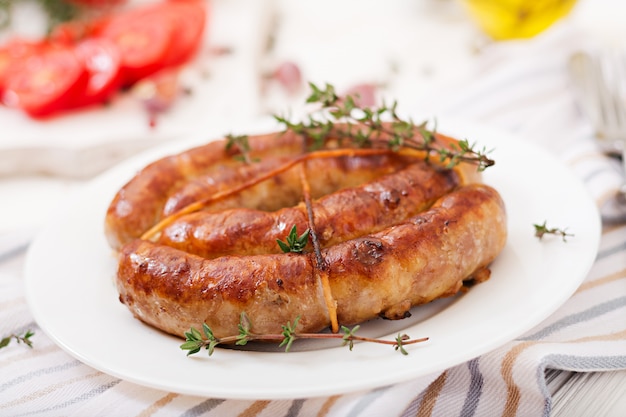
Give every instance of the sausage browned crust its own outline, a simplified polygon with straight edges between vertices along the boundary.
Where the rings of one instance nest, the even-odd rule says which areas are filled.
[[[462,187],[440,198],[430,209],[382,231],[342,242],[324,249],[322,255],[327,266],[332,294],[336,302],[339,322],[346,325],[362,322],[382,315],[389,318],[403,318],[411,307],[457,292],[468,278],[484,279],[485,270],[503,248],[506,240],[506,215],[504,205],[497,191],[487,185],[475,184]],[[242,256],[226,256],[208,259],[163,245],[141,240],[135,240],[124,246],[120,254],[117,284],[121,299],[138,319],[179,337],[192,326],[198,328],[204,321],[211,327],[216,337],[237,334],[240,313],[245,311],[251,320],[253,333],[281,333],[281,325],[299,316],[298,330],[315,332],[329,326],[329,314],[323,296],[314,254],[277,254]]]
[[[302,152],[302,138],[289,132],[256,136],[249,141],[255,163],[245,164],[234,158],[232,153],[227,150],[224,141],[217,141],[163,158],[147,166],[127,183],[115,196],[107,211],[105,229],[108,240],[112,247],[118,249],[125,243],[140,236],[163,217],[170,215],[190,204],[255,178],[291,160]],[[312,197],[317,197],[332,193],[340,188],[357,185],[398,169],[408,164],[407,159],[391,155],[384,155],[372,158],[352,157],[308,161],[308,169],[317,175],[310,177]],[[214,210],[237,207],[245,207],[263,210],[274,210],[297,204],[302,198],[302,189],[298,175],[298,171],[295,167],[210,206]]]
[[[404,318],[411,307],[459,292],[466,280],[482,281],[489,276],[488,266],[506,244],[506,211],[498,192],[480,183],[481,177],[473,165],[462,163],[451,169],[419,159],[419,152],[395,152],[386,148],[361,151],[330,140],[323,152],[305,160],[305,139],[289,131],[249,138],[248,164],[236,159],[224,141],[216,141],[157,161],[147,166],[120,189],[107,210],[105,229],[110,245],[120,253],[116,282],[121,300],[137,318],[166,332],[180,336],[190,328],[208,324],[217,337],[237,334],[241,313],[245,312],[252,322],[252,332],[280,334],[283,325],[299,316],[298,331],[315,332],[339,324],[352,325],[380,316],[391,319]],[[276,239],[284,240],[293,225],[300,233],[309,227],[315,245],[308,245],[302,254],[282,253]],[[443,146],[454,146],[455,140],[436,134]]]
[[[209,143],[178,154],[163,158],[145,167],[118,191],[108,208],[105,221],[105,233],[110,245],[115,249],[120,249],[122,245],[140,236],[163,218],[180,210],[189,204],[228,190],[257,177],[301,155],[303,151],[303,139],[290,131],[250,137],[250,156],[257,162],[244,164],[233,157],[233,151],[227,149],[223,140]],[[315,173],[308,178],[312,199],[324,196],[343,188],[357,186],[387,174],[396,172],[416,160],[393,154],[369,156],[348,156],[336,158],[314,159],[307,161],[307,172]],[[204,210],[220,210],[228,208],[247,208],[270,211],[295,205],[302,201],[302,188],[297,166],[208,206]],[[463,183],[479,181],[481,176],[472,165],[462,164],[455,169]],[[438,139],[444,143],[454,143],[453,139],[439,134]]]
[[[405,168],[357,187],[348,187],[323,197],[312,203],[316,229],[321,247],[326,247],[370,233],[380,231],[430,207],[436,199],[450,192],[462,183],[456,171],[435,168],[423,161],[417,161]],[[293,225],[302,232],[308,228],[307,210],[304,203],[284,208],[274,212],[241,208],[216,211],[201,211],[184,216],[164,229],[156,242],[208,258],[227,255],[280,253],[282,249],[276,244],[277,239],[283,240]]]

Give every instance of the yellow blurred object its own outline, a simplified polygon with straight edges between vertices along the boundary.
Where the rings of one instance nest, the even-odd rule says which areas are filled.
[[[518,38],[529,38],[535,36],[549,27],[556,21],[569,13],[575,4],[577,0],[461,0],[468,10],[471,16],[482,30],[495,40],[502,40]]]

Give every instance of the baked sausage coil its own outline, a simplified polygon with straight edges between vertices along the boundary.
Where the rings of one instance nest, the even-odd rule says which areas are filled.
[[[288,132],[249,137],[251,163],[232,158],[235,152],[219,140],[157,161],[144,168],[116,194],[107,212],[105,229],[110,245],[120,253],[116,282],[121,300],[139,320],[181,338],[189,328],[207,324],[217,338],[237,334],[241,312],[246,313],[256,334],[281,334],[282,325],[299,317],[297,332],[316,332],[339,325],[352,325],[379,317],[397,320],[408,316],[411,307],[460,292],[467,280],[482,281],[489,277],[489,266],[506,244],[506,211],[498,191],[481,183],[481,176],[472,165],[463,162],[451,169],[424,159],[424,155],[380,149],[347,149],[329,140],[319,154],[304,152],[302,136]],[[293,226],[300,232],[310,228],[310,242],[301,253],[283,253],[276,240],[284,240]],[[438,134],[437,138],[448,147],[455,140]]]

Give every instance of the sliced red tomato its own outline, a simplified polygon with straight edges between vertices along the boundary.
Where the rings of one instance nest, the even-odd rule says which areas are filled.
[[[91,38],[83,41],[76,45],[75,50],[78,57],[88,74],[89,79],[85,88],[75,104],[77,106],[84,106],[104,102],[112,96],[119,89],[122,80],[121,76],[122,74],[120,65],[121,61],[120,54],[116,46],[110,40],[103,38]]]
[[[0,47],[0,95],[1,95],[8,76],[18,64],[37,52],[38,51],[43,48],[41,43],[18,38],[12,38]]]
[[[125,85],[131,85],[137,81],[164,68],[164,59],[170,46],[171,32],[171,23],[165,14],[153,13],[151,5],[138,8],[113,17],[103,29],[100,35],[112,41],[120,51],[122,71]]]
[[[172,23],[173,33],[172,32],[173,42],[165,59],[166,66],[178,66],[188,61],[195,55],[203,41],[206,24],[208,10],[208,6],[206,2],[201,0],[172,0],[161,5],[160,9],[168,16]]]
[[[0,46],[0,98],[5,104],[20,108],[35,117],[41,117],[58,111],[105,101],[121,88],[130,86],[164,69],[178,67],[193,58],[203,41],[209,3],[205,0],[164,0],[158,3],[152,3],[112,15],[104,13],[92,20],[74,21],[59,25],[46,39],[36,43],[17,42],[13,45]],[[126,0],[74,0],[87,6],[115,6]]]
[[[64,22],[59,24],[54,27],[48,36],[48,41],[54,43],[73,44],[90,37],[94,37],[108,23],[108,16],[100,16],[100,17],[87,20],[76,20]]]
[[[29,57],[18,65],[7,77],[3,97],[3,101],[6,105],[19,108],[34,117],[43,117],[67,108],[77,101],[77,97],[84,91],[88,78],[87,73],[72,49],[67,47],[51,47]]]

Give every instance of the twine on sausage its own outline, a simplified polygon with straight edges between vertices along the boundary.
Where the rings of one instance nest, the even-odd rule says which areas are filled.
[[[402,149],[398,151],[387,149],[363,148],[343,148],[339,149],[316,151],[301,155],[287,162],[276,168],[249,180],[231,189],[218,192],[208,198],[197,201],[186,206],[174,213],[162,219],[140,236],[141,240],[151,240],[155,237],[165,228],[184,215],[199,211],[211,204],[237,194],[264,181],[282,173],[310,159],[327,158],[332,158],[346,156],[368,156],[385,155],[393,153],[416,158],[423,157],[423,153],[409,149]]]
[[[321,253],[321,249],[315,226],[314,216],[311,199],[310,185],[306,175],[306,160],[300,166],[299,173],[302,186],[309,227],[309,233],[313,246],[315,257],[315,266],[314,270],[321,282],[325,301],[329,315],[331,326],[332,333],[337,333],[339,329],[337,314],[337,304],[332,295],[329,279],[328,265]]]

